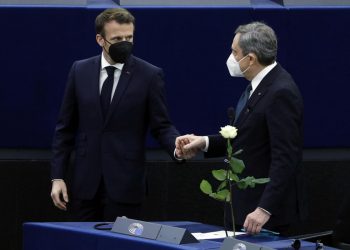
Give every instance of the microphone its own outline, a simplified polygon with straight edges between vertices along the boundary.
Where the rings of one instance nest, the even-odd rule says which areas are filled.
[[[235,109],[232,107],[228,107],[227,112],[227,113],[229,120],[229,125],[233,125],[233,123],[235,119]]]

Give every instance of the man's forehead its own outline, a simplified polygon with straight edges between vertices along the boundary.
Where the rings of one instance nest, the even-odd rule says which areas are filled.
[[[111,20],[113,21],[106,22],[104,26],[105,29],[110,30],[114,30],[116,29],[124,31],[129,30],[134,30],[134,24],[132,23],[122,23],[122,24],[115,21],[115,20]]]
[[[232,46],[232,50],[236,51],[237,52],[241,50],[241,49],[239,45],[239,40],[240,34],[238,34],[240,33],[236,34],[233,40]]]
[[[233,45],[236,45],[237,46],[239,42],[240,35],[238,32],[234,37],[233,41]]]
[[[133,35],[134,31],[134,28],[132,24],[125,24],[119,25],[121,24],[117,24],[113,25],[110,25],[105,27],[105,33],[107,37],[124,36],[129,35]]]

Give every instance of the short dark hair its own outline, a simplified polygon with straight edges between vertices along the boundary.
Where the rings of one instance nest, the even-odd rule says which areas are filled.
[[[107,9],[105,10],[96,17],[95,22],[95,28],[96,34],[99,34],[104,37],[105,35],[104,25],[109,22],[114,20],[115,21],[120,24],[127,24],[132,23],[135,27],[135,19],[133,15],[127,10],[123,8],[115,8],[111,9]]]

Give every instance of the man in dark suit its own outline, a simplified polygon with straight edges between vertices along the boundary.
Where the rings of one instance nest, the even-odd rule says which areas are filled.
[[[58,208],[71,211],[74,219],[88,221],[114,220],[118,216],[126,216],[138,219],[145,192],[145,138],[149,128],[151,133],[170,154],[174,157],[175,139],[179,134],[169,120],[166,104],[162,70],[141,59],[131,55],[133,41],[135,18],[126,10],[121,8],[106,10],[97,16],[95,23],[97,42],[102,49],[102,55],[75,62],[70,71],[64,97],[55,131],[53,143],[52,176],[52,190],[51,195],[53,202]],[[75,149],[75,162],[72,177],[72,184],[69,188],[70,194],[69,199],[65,180],[70,154]]]
[[[236,117],[234,124],[238,130],[238,136],[231,142],[236,150],[243,149],[243,153],[237,156],[244,161],[246,167],[240,177],[252,176],[259,178],[270,177],[270,182],[265,185],[259,185],[251,189],[241,190],[234,187],[232,194],[236,224],[245,228],[247,232],[254,234],[259,233],[262,227],[283,233],[287,232],[289,226],[300,214],[301,199],[300,181],[300,165],[302,158],[303,128],[303,102],[299,91],[291,76],[276,62],[277,48],[277,41],[274,31],[268,26],[262,23],[256,22],[240,26],[236,30],[232,45],[232,53],[226,62],[231,76],[244,76],[249,82],[247,89],[238,103],[236,110]],[[206,157],[222,156],[226,155],[226,140],[220,135],[206,137],[190,135],[185,135],[177,139],[177,154],[190,159],[198,149],[206,151]]]

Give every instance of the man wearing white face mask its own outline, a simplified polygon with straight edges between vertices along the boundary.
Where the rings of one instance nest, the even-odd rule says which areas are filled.
[[[234,53],[231,53],[227,61],[227,65],[230,75],[236,77],[243,77],[245,72],[249,69],[250,65],[243,71],[241,70],[240,66],[240,62],[249,56],[247,55],[245,56],[238,61],[235,58],[233,54]]]
[[[264,228],[287,235],[291,224],[296,222],[305,217],[305,206],[302,188],[301,168],[303,133],[303,101],[297,86],[291,76],[276,62],[277,52],[277,40],[274,32],[268,25],[258,22],[239,26],[236,30],[232,45],[232,52],[227,61],[227,66],[231,76],[240,77],[245,77],[249,82],[237,105],[234,125],[238,130],[238,135],[232,142],[234,149],[244,149],[238,157],[244,161],[246,168],[240,177],[253,176],[257,178],[270,177],[270,182],[265,185],[258,185],[253,189],[241,190],[234,187],[232,194],[236,226],[245,228],[248,233],[255,234],[260,232]],[[226,156],[226,142],[221,135],[205,136],[186,135],[177,138],[177,149],[179,157],[189,158],[198,150],[205,151],[206,157]]]

